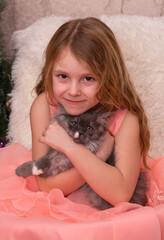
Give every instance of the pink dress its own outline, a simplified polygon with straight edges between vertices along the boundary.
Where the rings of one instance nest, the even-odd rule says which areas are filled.
[[[79,190],[65,198],[61,190],[57,189],[53,189],[49,194],[38,190],[38,187],[34,176],[24,179],[16,176],[14,172],[17,166],[23,162],[31,160],[31,150],[27,149],[17,142],[7,147],[0,149],[0,239],[5,240],[65,240],[102,240],[123,240],[127,239],[136,240],[160,240],[164,238],[164,157],[159,158],[152,161],[148,159],[149,163],[153,169],[148,175],[150,180],[149,190],[147,194],[148,198],[148,206],[144,207],[136,204],[124,203],[119,204],[113,208],[101,211],[95,209],[88,205],[83,193]],[[109,129],[115,136],[122,122],[126,114],[127,110],[118,110],[113,115],[109,123]]]

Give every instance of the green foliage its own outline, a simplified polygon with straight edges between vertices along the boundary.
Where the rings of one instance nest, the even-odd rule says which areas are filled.
[[[6,4],[5,0],[0,0],[0,11],[1,13],[4,9],[6,5]]]
[[[0,138],[3,139],[6,133],[8,125],[8,122],[10,110],[8,104],[7,106],[8,99],[8,95],[11,91],[11,81],[10,83],[11,75],[11,71],[12,61],[7,59],[4,55],[3,52],[2,46],[3,46],[2,42],[2,38],[3,36],[1,28],[0,29]],[[5,0],[0,0],[0,13],[2,13],[4,11],[6,4]],[[2,16],[0,14],[0,22]]]
[[[0,136],[5,135],[7,128],[8,124],[8,120],[10,111],[9,108],[6,103],[8,98],[7,95],[11,90],[11,85],[10,81],[11,77],[11,69],[12,61],[10,60],[5,59],[5,58],[2,52],[2,50],[0,47]]]

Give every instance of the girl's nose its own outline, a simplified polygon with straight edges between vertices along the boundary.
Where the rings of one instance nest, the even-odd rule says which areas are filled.
[[[81,88],[79,83],[72,81],[69,86],[69,94],[73,96],[77,96],[81,95]]]

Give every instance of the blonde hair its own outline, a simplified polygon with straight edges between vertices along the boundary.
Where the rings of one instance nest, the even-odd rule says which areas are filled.
[[[138,116],[140,128],[140,138],[141,152],[143,159],[144,166],[147,167],[146,158],[149,148],[150,136],[146,114],[145,114],[141,100],[136,92],[132,83],[130,80],[129,74],[125,65],[121,50],[113,33],[108,26],[96,18],[91,17],[89,18],[71,20],[62,25],[56,32],[51,39],[47,47],[45,55],[46,55],[45,63],[40,76],[40,82],[37,84],[36,89],[37,94],[46,91],[53,103],[52,73],[53,66],[61,52],[65,47],[69,47],[76,58],[83,61],[88,64],[88,65],[96,76],[99,81],[99,87],[97,91],[97,98],[102,105],[105,111],[113,111],[119,108],[126,108]]]

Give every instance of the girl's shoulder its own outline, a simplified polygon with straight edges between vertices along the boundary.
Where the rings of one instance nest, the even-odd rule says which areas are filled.
[[[35,112],[37,114],[44,113],[45,111],[50,113],[55,111],[55,108],[51,103],[49,99],[49,98],[45,92],[44,92],[40,94],[36,97],[36,98],[32,104],[30,112],[31,113]]]
[[[49,105],[47,99],[46,95],[45,93],[41,93],[41,94],[37,96],[33,103],[31,107],[30,114],[30,119],[32,138],[32,157],[33,159],[37,159],[43,155],[47,152],[47,146],[39,142],[38,140],[41,136],[46,127],[48,126],[51,118],[50,115]]]
[[[115,136],[117,133],[124,119],[128,112],[128,109],[119,109],[111,113],[111,115],[108,122],[108,128],[111,133]]]
[[[50,118],[50,116],[49,103],[48,103],[46,94],[44,92],[42,93],[41,94],[37,96],[32,105],[30,111],[30,119],[34,120],[45,119],[45,118],[49,120]]]
[[[120,109],[115,112],[113,112],[109,120],[108,124],[108,128],[109,130],[115,137],[124,136],[124,134],[127,134],[128,136],[128,132],[132,134],[137,136],[137,138],[140,131],[139,121],[137,115],[129,111],[127,110],[129,109]]]
[[[48,106],[48,104],[47,97],[45,92],[44,92],[40,94],[35,98],[35,99],[32,104],[31,109],[31,110],[35,109],[40,108],[40,104],[42,106]]]

